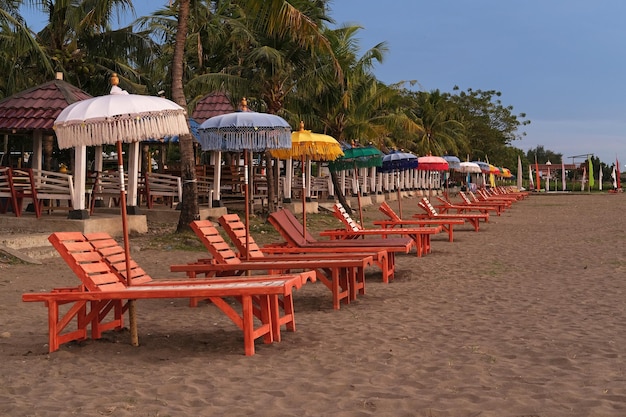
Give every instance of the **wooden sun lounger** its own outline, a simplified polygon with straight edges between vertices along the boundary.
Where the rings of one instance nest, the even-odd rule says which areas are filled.
[[[457,214],[442,214],[437,211],[426,197],[423,197],[418,204],[425,212],[424,214],[414,214],[413,217],[416,218],[455,219],[463,219],[471,223],[474,227],[475,231],[479,231],[480,221],[482,220],[487,222],[490,214],[469,214],[465,213]]]
[[[463,205],[469,207],[475,207],[488,208],[495,211],[499,215],[506,209],[506,205],[496,204],[490,204],[487,202],[472,202],[468,197],[463,191],[459,191],[458,195],[459,195],[462,201],[459,205]]]
[[[266,245],[262,248],[269,253],[273,251],[296,253],[345,253],[376,252],[385,251],[387,255],[386,260],[380,257],[378,259],[378,264],[382,269],[384,283],[393,279],[395,271],[395,253],[409,253],[415,243],[409,238],[371,239],[355,241],[321,241],[316,239],[308,232],[303,233],[303,228],[295,216],[290,211],[283,209],[269,215],[268,220],[286,241],[276,244]]]
[[[501,210],[498,206],[479,205],[455,204],[443,198],[436,196],[440,203],[435,206],[441,214],[446,214],[456,212],[457,214],[466,213],[477,212],[485,214],[492,212],[500,217]]]
[[[390,255],[386,250],[366,250],[347,253],[339,253],[321,248],[310,248],[303,250],[297,248],[281,246],[264,247],[260,248],[251,235],[246,240],[246,227],[237,214],[227,214],[219,217],[218,221],[233,243],[239,253],[240,258],[271,260],[275,258],[282,259],[341,259],[354,258],[361,259],[365,257],[371,256],[374,263],[381,268],[383,278],[383,282],[387,283],[393,279],[394,269],[394,261],[388,259]],[[364,293],[364,286],[362,290]]]
[[[49,352],[57,351],[61,344],[71,341],[87,339],[90,326],[92,339],[100,339],[104,330],[123,329],[123,316],[128,307],[128,300],[146,299],[203,297],[209,299],[235,323],[244,332],[244,348],[246,356],[254,354],[254,341],[262,336],[264,343],[271,343],[278,328],[276,318],[280,316],[278,298],[282,296],[285,307],[285,315],[289,314],[293,324],[292,292],[309,279],[314,279],[311,273],[288,274],[247,278],[233,277],[216,280],[153,280],[132,262],[136,266],[132,272],[130,286],[108,260],[90,241],[101,241],[101,248],[109,248],[114,263],[118,257],[111,248],[115,246],[104,242],[112,239],[104,233],[83,235],[79,232],[52,233],[49,239],[73,272],[81,280],[81,284],[75,287],[53,289],[49,292],[23,294],[22,300],[26,302],[44,302],[48,308]],[[235,297],[242,305],[240,313],[226,301],[227,297]],[[68,330],[73,321],[76,325],[75,330]],[[255,316],[259,319],[260,325],[255,324]],[[69,303],[69,308],[60,308]]]
[[[241,260],[224,240],[211,221],[205,220],[202,221],[194,221],[190,225],[212,256],[212,259],[201,259],[194,263],[170,266],[171,272],[184,272],[190,277],[194,277],[198,274],[213,275],[217,273],[242,274],[251,271],[264,271],[269,274],[283,273],[293,270],[310,270],[315,272],[316,276],[332,293],[333,309],[339,309],[342,299],[346,304],[355,299],[358,293],[365,294],[365,268],[374,263],[371,255],[363,255],[359,257],[340,258],[322,257],[284,257],[276,256],[269,258],[255,258],[247,260]]]
[[[441,225],[426,227],[416,227],[401,229],[389,229],[385,228],[371,229],[364,229],[352,219],[340,203],[335,203],[333,212],[334,216],[344,224],[345,229],[327,230],[320,232],[320,236],[327,236],[333,239],[355,239],[362,238],[366,236],[381,236],[385,238],[393,235],[398,236],[408,236],[414,241],[416,249],[416,254],[418,257],[431,252],[430,236],[439,233],[442,229]]]
[[[379,207],[379,210],[387,216],[390,220],[382,220],[374,221],[373,224],[385,228],[390,228],[408,226],[429,226],[434,225],[441,226],[444,231],[448,232],[448,240],[453,243],[454,237],[454,225],[461,225],[465,224],[465,219],[401,219],[397,213],[384,201]]]

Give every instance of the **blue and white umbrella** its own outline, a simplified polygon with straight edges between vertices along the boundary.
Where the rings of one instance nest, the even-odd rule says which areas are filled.
[[[244,187],[246,231],[246,259],[249,259],[249,226],[250,222],[249,193],[249,175],[248,170],[249,152],[260,152],[273,149],[288,149],[292,148],[291,133],[291,127],[288,122],[276,115],[247,111],[247,105],[245,97],[242,101],[242,111],[224,114],[209,118],[200,125],[199,132],[201,148],[206,151],[244,151]]]

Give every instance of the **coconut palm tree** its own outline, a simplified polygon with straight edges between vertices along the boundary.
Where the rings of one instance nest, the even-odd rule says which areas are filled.
[[[414,141],[417,151],[423,155],[429,154],[442,155],[447,153],[455,154],[466,149],[467,139],[464,125],[460,120],[460,114],[456,106],[443,94],[437,90],[429,92],[418,92],[414,94],[416,106],[412,111],[421,122],[424,128],[423,132],[415,137]]]

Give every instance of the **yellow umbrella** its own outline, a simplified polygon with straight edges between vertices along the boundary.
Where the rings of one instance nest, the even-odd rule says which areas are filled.
[[[305,165],[308,160],[323,161],[334,160],[344,154],[338,141],[328,135],[315,133],[304,129],[304,122],[300,121],[300,130],[292,132],[292,145],[291,149],[277,149],[269,151],[273,157],[281,159],[297,158],[301,159],[302,167],[302,185],[303,221],[304,232],[306,232],[306,182]]]

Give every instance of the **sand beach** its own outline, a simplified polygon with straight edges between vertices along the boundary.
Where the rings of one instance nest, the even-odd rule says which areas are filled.
[[[243,333],[209,303],[190,309],[186,300],[151,300],[138,302],[140,347],[130,347],[128,332],[107,332],[103,339],[62,345],[58,352],[47,353],[47,311],[41,303],[22,303],[21,294],[78,284],[78,280],[60,258],[48,259],[40,265],[0,263],[0,416],[94,416],[139,417],[192,416],[343,417],[382,416],[467,417],[473,416],[552,417],[558,416],[595,417],[626,415],[626,222],[626,194],[533,195],[474,231],[470,226],[457,227],[453,244],[444,233],[433,238],[431,254],[419,258],[412,254],[398,256],[395,281],[384,285],[376,268],[368,272],[366,294],[334,311],[329,291],[321,283],[307,284],[295,294],[297,332],[283,332],[282,342],[267,345],[257,342],[255,356],[243,356]],[[201,253],[170,249],[141,249],[132,255],[153,277],[170,277],[169,264],[195,261]],[[418,211],[415,198],[403,201],[404,218]],[[368,222],[382,217],[374,206],[365,211]]]

